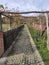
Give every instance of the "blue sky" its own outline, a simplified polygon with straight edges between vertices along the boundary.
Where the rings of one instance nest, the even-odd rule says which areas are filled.
[[[16,11],[24,12],[23,11],[35,11],[35,10],[38,11],[38,10],[43,11],[43,10],[49,10],[49,0],[0,0],[0,4],[3,4],[4,6],[7,6],[9,10],[10,9],[10,10],[14,11],[14,7]],[[27,14],[27,15],[25,14],[25,16],[31,16],[36,14]],[[36,15],[37,15],[37,14]]]
[[[4,4],[2,5],[6,6],[4,5],[8,6],[9,9],[15,8],[16,9],[19,11],[29,11],[33,10],[31,11],[36,10],[49,10],[49,0],[0,0],[0,4]]]

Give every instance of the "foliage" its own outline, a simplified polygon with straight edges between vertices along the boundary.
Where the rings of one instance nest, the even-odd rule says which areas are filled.
[[[46,40],[47,42],[47,36],[45,31],[43,38],[40,37],[41,32],[33,29],[32,27],[28,26],[29,30],[34,41],[38,50],[42,57],[44,62],[45,62],[45,65],[49,65],[49,51],[47,49],[47,45]],[[36,32],[38,32],[38,35],[36,39],[36,36]]]
[[[0,5],[0,10],[4,9],[4,6],[2,5]]]

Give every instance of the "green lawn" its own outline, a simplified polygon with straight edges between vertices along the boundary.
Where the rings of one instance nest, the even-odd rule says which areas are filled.
[[[43,38],[41,38],[40,34],[41,36],[41,31],[34,30],[31,26],[28,26],[29,30],[34,41],[39,52],[40,53],[43,60],[45,64],[45,65],[49,65],[49,51],[47,49],[47,42],[46,44],[47,37],[46,32],[44,33]],[[38,34],[37,35],[37,33],[38,33]]]

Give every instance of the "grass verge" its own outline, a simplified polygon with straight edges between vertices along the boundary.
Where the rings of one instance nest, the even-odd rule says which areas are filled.
[[[2,29],[4,32],[8,30],[9,30],[9,24],[2,24]]]
[[[34,41],[39,52],[45,64],[45,65],[49,65],[49,51],[47,49],[47,42],[46,44],[47,37],[46,32],[44,33],[43,38],[41,38],[40,34],[41,36],[41,31],[34,30],[31,26],[28,26],[29,30]],[[38,33],[38,34],[37,35],[37,33]]]

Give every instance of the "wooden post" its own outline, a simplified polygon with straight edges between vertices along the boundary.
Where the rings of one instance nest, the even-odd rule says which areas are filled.
[[[49,51],[49,24],[48,17],[48,13],[45,13],[46,20],[47,32],[47,48]]]
[[[11,17],[10,18],[9,27],[9,31],[11,28]]]
[[[2,30],[2,21],[1,12],[0,15],[0,30]]]
[[[10,17],[9,20],[10,18],[9,25],[9,31],[11,28],[11,15],[10,13]]]
[[[10,20],[9,22],[9,31],[11,29]]]
[[[2,27],[2,23],[1,12],[0,14],[0,57],[4,52],[4,48],[3,37]]]
[[[10,29],[12,29],[12,23],[13,19],[11,15],[10,18],[10,24],[9,22],[10,26]]]

